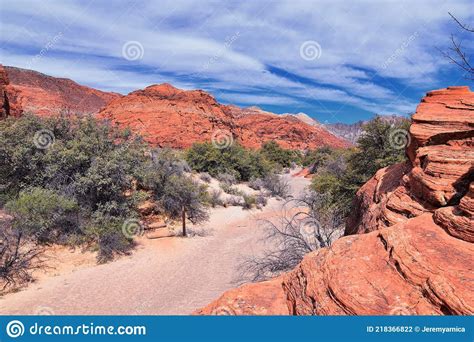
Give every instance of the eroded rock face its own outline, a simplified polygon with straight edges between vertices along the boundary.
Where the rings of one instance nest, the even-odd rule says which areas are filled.
[[[346,234],[363,233],[394,225],[426,212],[432,212],[441,207],[455,205],[467,191],[474,176],[474,93],[467,87],[451,87],[446,89],[431,91],[423,99],[412,119],[410,130],[410,143],[407,148],[408,162],[382,169],[358,191],[354,203],[354,208],[346,226]]]
[[[353,215],[348,222],[346,234],[351,234],[336,241],[331,247],[308,254],[294,270],[268,282],[251,284],[228,292],[201,310],[197,314],[214,314],[213,309],[217,307],[230,314],[241,314],[240,308],[247,308],[244,314],[257,314],[266,308],[265,314],[282,313],[300,315],[410,315],[451,314],[474,315],[474,243],[474,185],[472,172],[474,163],[472,143],[474,110],[470,105],[473,94],[467,87],[456,87],[429,93],[417,110],[410,130],[412,140],[406,151],[410,157],[408,162],[379,170],[358,192]],[[276,300],[272,309],[264,305],[272,298],[286,298],[286,304]],[[248,308],[260,308],[253,311]]]
[[[187,91],[178,89],[168,84],[150,86],[142,90],[135,91],[122,98],[114,100],[100,112],[99,116],[110,120],[124,127],[128,127],[144,136],[147,141],[157,146],[163,147],[184,148],[190,147],[194,142],[210,141],[214,135],[231,138],[246,147],[258,148],[266,141],[276,141],[284,148],[299,149],[315,148],[325,145],[340,147],[348,146],[347,142],[333,135],[323,128],[312,126],[294,117],[266,112],[256,107],[242,108],[232,106],[220,105],[210,94],[199,90]]]
[[[80,85],[73,81],[68,79],[51,77],[35,71],[5,66],[4,70],[8,77],[11,90],[14,94],[14,102],[18,108],[21,108],[21,112],[29,112],[41,116],[47,116],[56,115],[64,111],[68,111],[74,113],[95,114],[103,107],[112,100],[122,96],[119,94],[106,92]]]
[[[0,64],[0,119],[5,118],[9,116],[19,116],[22,112],[17,103],[17,94],[15,90],[11,86],[7,71],[4,66]]]

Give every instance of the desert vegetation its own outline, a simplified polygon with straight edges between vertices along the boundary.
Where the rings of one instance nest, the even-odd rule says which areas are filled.
[[[141,232],[137,207],[143,201],[149,199],[159,204],[160,210],[170,217],[183,219],[183,230],[186,216],[192,221],[206,218],[207,196],[202,186],[195,183],[184,174],[189,169],[184,161],[179,158],[176,152],[164,149],[151,149],[139,137],[87,116],[40,118],[29,114],[19,118],[10,118],[0,122],[0,175],[0,204],[13,219],[2,221],[1,252],[1,277],[9,283],[28,279],[26,271],[38,255],[37,251],[43,246],[50,244],[60,244],[96,250],[99,263],[109,260],[115,255],[126,253],[133,245],[133,235]]]
[[[225,183],[234,183],[237,181],[248,181],[253,179],[262,178],[272,173],[279,172],[284,168],[288,168],[294,163],[301,163],[301,152],[288,150],[281,147],[273,141],[264,143],[260,149],[256,150],[247,149],[236,143],[226,148],[221,149],[217,148],[210,142],[196,143],[186,151],[185,158],[191,168],[198,172],[203,172],[215,177]]]
[[[383,121],[380,117],[376,117],[363,127],[364,133],[359,139],[355,148],[347,149],[337,149],[326,147],[307,152],[301,156],[300,162],[309,168],[314,175],[310,186],[305,193],[295,198],[287,199],[286,208],[279,217],[261,221],[267,232],[265,240],[270,242],[271,247],[261,255],[245,260],[242,269],[242,278],[254,281],[261,281],[292,269],[301,261],[305,254],[323,247],[328,247],[343,234],[346,219],[351,209],[351,205],[356,191],[379,169],[405,160],[404,148],[400,148],[402,142],[405,146],[409,139],[408,132],[408,119],[394,125]],[[253,187],[264,186],[264,182],[251,183]],[[403,135],[394,139],[394,132]]]
[[[152,201],[160,214],[180,222],[183,236],[186,236],[186,221],[197,223],[208,219],[208,206],[238,205],[245,209],[260,208],[267,204],[267,196],[286,196],[287,186],[276,173],[292,163],[296,155],[273,144],[266,144],[258,151],[249,150],[235,144],[225,149],[218,149],[210,143],[196,144],[186,152],[152,148],[137,135],[91,117],[67,113],[49,118],[27,115],[17,118],[8,118],[0,123],[0,176],[0,205],[10,218],[2,220],[1,253],[1,276],[5,284],[29,280],[29,271],[40,264],[41,251],[46,245],[57,244],[97,251],[97,260],[104,263],[117,255],[126,253],[134,246],[133,237],[144,232],[138,206],[145,201]],[[248,194],[235,187],[238,182],[251,180],[262,185],[259,194]],[[219,182],[221,189],[213,189],[208,186],[214,177]],[[221,199],[222,192],[232,196],[227,202]],[[200,172],[198,181],[192,177],[192,172]]]
[[[305,209],[280,222],[266,222],[270,229],[269,239],[284,239],[277,244],[283,248],[253,266],[255,280],[276,271],[282,271],[294,266],[307,252],[330,244],[340,231],[354,193],[377,169],[403,159],[403,153],[390,145],[390,133],[397,128],[377,119],[370,122],[355,149],[334,149],[326,147],[311,151],[297,152],[284,149],[274,142],[267,142],[258,150],[246,149],[236,143],[222,150],[207,142],[195,144],[185,152],[152,148],[138,136],[87,116],[59,116],[48,118],[26,115],[18,119],[7,119],[1,122],[0,153],[2,157],[0,163],[1,183],[0,204],[12,220],[3,222],[1,249],[2,278],[9,283],[28,280],[28,270],[40,263],[41,249],[49,244],[59,244],[96,250],[98,262],[105,262],[117,255],[127,253],[133,246],[133,235],[143,233],[138,206],[145,201],[152,201],[163,215],[180,222],[183,236],[186,236],[186,220],[195,223],[208,219],[208,207],[236,205],[244,209],[261,208],[267,204],[267,197],[279,197],[294,202]],[[288,198],[289,187],[279,173],[297,164],[308,166],[315,175],[307,193],[297,198]],[[238,182],[245,182],[254,193],[247,193],[238,187]],[[217,181],[220,188],[212,188],[211,183]]]

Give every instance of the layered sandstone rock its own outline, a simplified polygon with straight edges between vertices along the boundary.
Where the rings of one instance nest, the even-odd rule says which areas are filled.
[[[406,150],[409,160],[406,164],[395,165],[381,170],[358,191],[354,203],[354,208],[346,226],[346,234],[362,233],[390,226],[426,212],[432,212],[441,207],[456,204],[467,191],[469,184],[473,179],[474,166],[474,94],[467,87],[451,87],[446,89],[431,91],[424,97],[412,119],[410,130],[410,143]]]
[[[260,283],[250,284],[227,293],[197,313],[202,314],[216,314],[215,308],[220,308],[219,313],[232,314],[264,314],[330,315],[355,314],[359,315],[474,314],[474,244],[474,240],[473,125],[474,121],[473,94],[467,87],[455,87],[428,93],[414,115],[411,130],[411,142],[407,149],[410,161],[380,170],[358,192],[353,215],[347,224],[346,236],[336,241],[331,247],[308,254],[294,270],[268,282],[264,286]],[[286,298],[286,304],[277,299],[271,309],[264,305],[272,298]]]
[[[242,108],[231,106],[221,105],[208,93],[198,90],[187,91],[178,89],[168,84],[150,86],[142,90],[135,91],[122,98],[114,100],[100,112],[99,116],[110,120],[118,124],[122,127],[128,127],[144,136],[148,142],[161,147],[186,148],[197,142],[210,141],[214,138],[231,139],[236,141],[246,147],[257,148],[267,141],[277,141],[282,147],[294,149],[303,149],[314,148],[326,145],[337,147],[346,147],[348,143],[330,133],[323,128],[309,125],[294,117],[266,112],[256,107]]]
[[[10,90],[14,96],[14,102],[21,112],[30,112],[37,115],[44,116],[56,115],[64,111],[77,113],[92,114],[96,113],[103,107],[112,100],[122,96],[116,93],[106,92],[80,85],[73,81],[68,79],[51,77],[35,71],[6,66],[2,68],[8,76],[10,86]]]

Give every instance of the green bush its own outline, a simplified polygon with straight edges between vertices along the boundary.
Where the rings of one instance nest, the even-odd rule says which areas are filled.
[[[20,193],[17,199],[9,201],[5,206],[6,211],[13,216],[12,227],[25,235],[31,237],[40,242],[64,242],[64,238],[78,233],[79,225],[79,219],[78,214],[79,208],[77,202],[73,199],[68,198],[59,194],[54,191],[41,188],[31,188]]]
[[[222,183],[221,186],[221,188],[225,193],[236,196],[243,196],[243,192],[237,188],[233,186],[226,183]]]
[[[186,151],[185,158],[191,168],[198,172],[206,172],[215,177],[221,174],[228,174],[232,175],[239,181],[247,181],[253,177],[257,178],[268,174],[272,168],[272,164],[259,152],[246,149],[235,143],[227,148],[219,149],[208,142],[203,143],[196,143]]]
[[[298,151],[291,150],[285,149],[281,147],[274,141],[270,141],[264,143],[260,151],[262,156],[276,167],[280,169],[284,168],[288,168],[292,166],[292,163],[301,164],[302,160],[302,154]]]
[[[306,153],[304,163],[310,165],[315,175],[312,180],[312,189],[324,196],[328,208],[338,207],[338,211],[346,215],[350,212],[352,201],[357,190],[374,175],[377,170],[386,166],[406,160],[404,148],[396,145],[392,136],[395,131],[408,132],[409,123],[406,119],[396,124],[391,124],[377,117],[363,126],[363,134],[359,139],[356,148],[343,150],[333,149],[327,147]]]
[[[245,195],[244,193],[243,198],[243,203],[242,207],[247,210],[252,209],[256,204],[256,200],[255,196],[249,195]]]

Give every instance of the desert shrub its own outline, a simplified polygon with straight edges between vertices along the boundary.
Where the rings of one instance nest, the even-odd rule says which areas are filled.
[[[269,191],[272,196],[280,197],[282,198],[286,198],[289,194],[290,186],[289,188],[289,183],[286,181],[280,176],[276,174],[272,173],[273,174],[268,174],[263,180],[263,184],[265,189]]]
[[[226,201],[227,206],[243,206],[243,197],[241,196],[231,195],[233,196],[228,197]]]
[[[212,178],[211,177],[207,172],[203,172],[205,173],[201,173],[200,176],[199,176],[202,181],[206,183],[210,183]]]
[[[274,141],[269,141],[264,143],[260,151],[264,158],[271,162],[272,164],[276,165],[280,168],[287,168],[291,167],[292,163],[301,163],[302,156],[300,152],[291,150],[285,149],[281,147]]]
[[[255,197],[255,203],[257,208],[260,209],[266,206],[268,201],[265,195],[261,193],[256,196]]]
[[[329,246],[343,233],[344,219],[337,207],[327,207],[325,196],[309,190],[299,198],[291,200],[297,207],[307,208],[306,210],[290,211],[284,211],[281,216],[262,221],[266,232],[265,240],[270,242],[271,247],[262,254],[245,260],[241,268],[243,272],[242,276],[253,281],[265,280],[293,269],[303,258],[308,253]]]
[[[138,224],[138,220],[134,219],[115,217],[101,211],[96,211],[91,219],[84,228],[85,236],[85,242],[93,241],[98,252],[97,260],[101,263],[111,260],[115,254],[126,254],[133,246],[132,236],[141,234],[141,228]],[[136,227],[131,227],[131,225],[136,225]]]
[[[323,146],[314,150],[308,150],[304,155],[302,159],[302,165],[306,167],[310,166],[313,168],[313,172],[316,172],[319,167],[325,163],[327,159],[337,151],[336,149],[327,146]]]
[[[315,175],[312,180],[312,189],[326,196],[326,200],[331,205],[336,205],[340,208],[342,215],[347,216],[350,211],[353,198],[357,190],[374,175],[377,170],[397,162],[401,162],[406,159],[403,146],[396,145],[400,143],[394,140],[393,134],[399,131],[408,133],[408,120],[403,120],[396,124],[383,121],[380,117],[376,117],[363,126],[363,133],[354,149],[340,150],[328,148],[319,149],[310,154]]]
[[[237,188],[231,185],[224,183],[222,185],[221,183],[221,188],[225,193],[236,196],[243,196],[243,192]]]
[[[237,183],[237,180],[235,175],[230,173],[219,173],[216,177],[218,181],[224,184],[228,185],[232,185]]]
[[[259,152],[246,149],[235,143],[227,148],[219,149],[214,146],[208,142],[205,143],[196,143],[185,152],[185,157],[190,167],[197,172],[206,172],[215,177],[221,174],[233,174],[238,181],[247,181],[253,177],[260,177],[268,173],[272,167],[271,163],[262,156]]]
[[[403,131],[408,135],[409,125],[409,120],[404,120],[394,124],[384,121],[381,117],[377,116],[363,126],[363,133],[357,142],[357,147],[356,152],[349,156],[348,162],[355,176],[359,177],[361,183],[364,182],[375,174],[375,172],[381,168],[406,160],[405,153],[405,147],[402,143],[405,138],[408,140],[408,136],[403,136]],[[400,130],[401,135],[395,134]],[[401,141],[397,141],[397,136]]]
[[[13,216],[12,228],[17,230],[26,236],[31,237],[40,242],[65,242],[66,237],[79,233],[78,205],[76,201],[61,195],[54,191],[36,187],[21,191],[17,199],[9,201],[5,206],[6,211]]]
[[[185,173],[191,170],[185,161],[181,159],[179,153],[173,150],[165,148],[151,150],[151,160],[147,160],[142,166],[141,173],[142,175],[137,184],[138,187],[151,191],[155,200],[159,201],[163,195],[165,186],[173,176],[177,177],[181,177],[185,176]]]
[[[123,234],[122,225],[125,220],[135,217],[140,200],[146,197],[159,201],[165,194],[166,184],[170,182],[172,177],[183,177],[190,169],[186,162],[180,158],[179,152],[167,149],[151,149],[137,136],[121,130],[105,122],[99,122],[89,116],[63,116],[48,118],[26,115],[20,118],[8,118],[0,122],[0,205],[7,203],[7,208],[14,216],[14,227],[21,230],[25,238],[31,239],[36,237],[40,243],[52,242],[77,244],[81,243],[98,250],[99,261],[108,260],[114,253],[124,253],[132,244],[132,238]],[[47,140],[37,138],[39,132],[45,133],[51,144],[45,144]]]
[[[224,204],[221,198],[222,192],[221,190],[216,189],[212,189],[209,193],[209,203],[214,209],[216,206],[220,206],[224,205]]]
[[[253,178],[248,182],[248,186],[253,189],[255,190],[259,190],[263,189],[264,185],[264,183],[262,179],[260,178]]]
[[[243,195],[243,203],[242,205],[243,209],[247,209],[245,210],[252,209],[256,204],[256,200],[255,196],[251,195],[245,195],[247,194]]]
[[[11,285],[21,284],[31,280],[31,271],[41,266],[41,261],[40,257],[42,250],[37,244],[33,243],[26,238],[25,234],[18,230],[11,227],[12,226],[3,220],[0,224],[0,290],[4,290]]]

